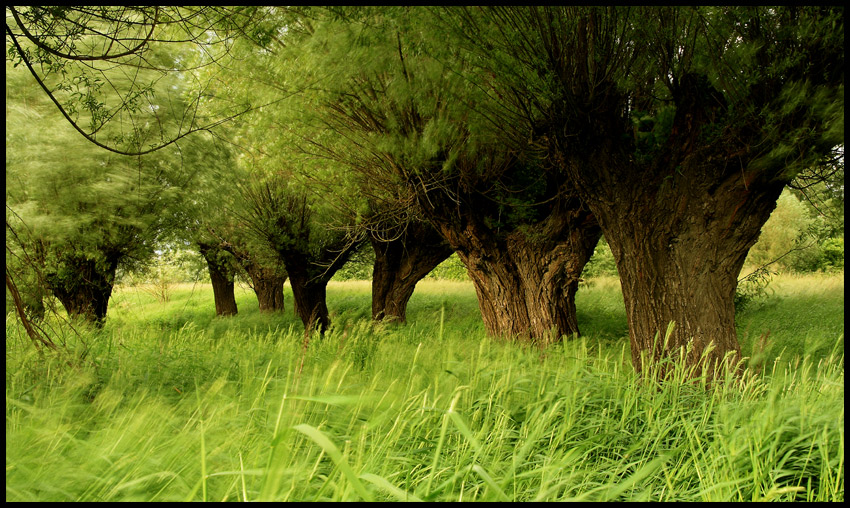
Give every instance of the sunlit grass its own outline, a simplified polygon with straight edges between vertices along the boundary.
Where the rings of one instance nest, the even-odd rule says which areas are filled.
[[[410,303],[408,325],[373,325],[368,320],[369,286],[361,283],[331,283],[328,299],[336,324],[325,339],[311,338],[305,351],[302,329],[290,309],[278,315],[261,314],[247,292],[238,298],[240,314],[231,318],[215,318],[209,288],[176,288],[172,301],[161,304],[138,297],[132,307],[113,307],[105,330],[81,334],[88,347],[85,359],[39,355],[31,350],[12,319],[7,319],[6,401],[6,501],[266,501],[417,500],[464,501],[646,500],[663,501],[844,500],[844,334],[832,335],[837,316],[776,314],[770,299],[743,316],[755,334],[768,322],[788,349],[794,337],[781,333],[784,324],[809,327],[809,334],[841,345],[823,354],[772,356],[739,383],[722,384],[708,391],[692,384],[645,385],[637,381],[630,363],[621,298],[609,280],[579,291],[584,337],[545,350],[486,338],[470,284],[422,281]],[[843,305],[843,292],[833,293],[839,282],[817,282],[826,292],[796,280],[777,286],[775,306],[793,312],[795,298],[816,298],[823,305]],[[116,302],[133,300],[132,289],[116,293]],[[176,309],[184,309],[185,323],[172,320]]]

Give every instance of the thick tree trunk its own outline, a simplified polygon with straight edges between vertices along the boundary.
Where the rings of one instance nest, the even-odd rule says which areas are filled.
[[[673,360],[679,359],[683,348],[687,351],[686,365],[693,369],[688,375],[694,379],[704,374],[711,380],[717,373],[714,368],[728,369],[740,360],[740,347],[735,328],[734,301],[737,279],[749,249],[756,241],[785,184],[762,167],[748,169],[753,157],[758,157],[745,142],[745,134],[727,134],[718,139],[713,123],[723,112],[723,99],[704,80],[685,76],[676,92],[676,111],[667,143],[644,155],[627,141],[629,133],[619,120],[616,100],[598,108],[598,114],[586,128],[587,138],[568,144],[565,169],[579,193],[598,219],[618,266],[628,319],[632,360],[637,371],[664,379]],[[672,322],[673,330],[665,342],[665,333]]]
[[[259,309],[262,312],[281,312],[285,309],[284,302],[283,288],[287,277],[282,277],[275,274],[263,273],[258,274],[256,270],[248,272],[251,276],[253,284],[253,289],[258,299]]]
[[[582,269],[592,255],[600,236],[598,226],[581,230],[575,230],[561,241],[544,246],[520,233],[511,234],[502,245],[493,244],[478,250],[459,251],[459,256],[466,266],[475,287],[484,323],[489,333],[498,336],[517,336],[549,344],[565,336],[580,335],[580,330],[576,315],[575,298]]]
[[[341,238],[336,242],[325,246],[318,254],[314,252],[307,253],[297,250],[282,250],[278,251],[288,273],[293,292],[294,308],[295,312],[301,319],[305,327],[305,335],[317,329],[322,335],[330,327],[330,319],[326,299],[327,285],[331,278],[348,260],[357,247],[359,243],[350,241],[346,238]]]
[[[426,223],[410,223],[401,237],[389,241],[385,241],[372,235],[370,239],[375,253],[375,259],[372,282],[372,319],[377,320],[405,322],[407,304],[414,291],[416,284],[440,263],[449,257],[453,251],[434,228]]]
[[[264,312],[284,311],[283,287],[287,277],[286,272],[278,261],[269,261],[253,254],[244,247],[240,247],[229,242],[223,242],[221,247],[234,256],[238,263],[251,280],[252,288],[258,299],[259,311]]]
[[[292,287],[295,311],[305,326],[305,333],[309,333],[313,330],[317,330],[323,334],[330,325],[329,314],[326,301],[326,289],[330,277],[315,278],[306,270],[298,269],[292,270],[288,270]]]
[[[238,311],[235,299],[235,285],[234,280],[235,268],[232,264],[236,261],[231,258],[231,254],[220,248],[207,244],[199,244],[200,252],[207,262],[213,289],[216,312],[216,316],[227,316],[236,315]]]
[[[732,366],[741,358],[735,325],[734,297],[738,278],[748,252],[757,239],[762,226],[769,216],[782,189],[782,184],[750,192],[733,179],[725,182],[712,191],[698,192],[696,185],[676,199],[660,202],[650,193],[632,193],[630,198],[623,197],[611,206],[597,205],[595,209],[618,266],[629,325],[633,364],[640,373],[646,369],[642,355],[658,367],[657,375],[663,377],[667,374],[661,365],[661,359],[677,359],[682,346],[688,349],[687,365],[695,368],[692,376],[697,377],[708,367],[708,378],[714,377],[713,369],[720,366],[725,357]],[[675,324],[666,344],[662,343],[670,322]]]
[[[104,266],[90,259],[66,257],[64,261],[70,272],[64,275],[48,274],[47,280],[52,292],[60,301],[70,316],[83,318],[99,327],[103,325],[106,316],[108,303],[113,289],[118,260],[114,259],[108,261]]]
[[[278,270],[272,267],[264,267],[249,259],[241,259],[241,264],[245,269],[252,281],[252,287],[257,297],[260,312],[282,312],[284,309],[284,302],[283,287],[287,277],[286,275],[281,276]]]
[[[544,218],[535,223],[519,227],[509,234],[499,233],[487,224],[487,219],[478,215],[472,208],[462,221],[434,220],[440,232],[457,252],[466,266],[475,287],[483,320],[489,334],[496,336],[513,336],[546,344],[568,336],[580,334],[574,299],[582,271],[602,234],[594,216],[574,198],[563,197],[554,201]],[[433,218],[438,210],[430,209]]]

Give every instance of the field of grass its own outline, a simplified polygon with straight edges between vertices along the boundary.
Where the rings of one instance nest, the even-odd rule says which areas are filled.
[[[314,336],[305,347],[301,324],[292,313],[291,292],[286,293],[286,312],[276,315],[260,314],[250,289],[237,290],[238,316],[216,319],[210,286],[184,285],[172,289],[170,302],[160,303],[139,288],[119,288],[114,294],[106,327],[99,331],[67,332],[63,337],[70,354],[38,355],[10,315],[6,323],[6,501],[255,501],[390,500],[473,501],[638,500],[667,501],[844,500],[844,274],[828,276],[782,276],[770,286],[773,293],[749,306],[738,315],[739,336],[752,367],[740,382],[722,383],[712,388],[675,382],[659,386],[639,382],[631,368],[624,307],[616,279],[596,279],[580,289],[576,300],[584,336],[542,350],[486,337],[470,283],[424,280],[411,300],[406,325],[372,325],[368,282],[332,282],[327,293],[334,327],[322,340]]]

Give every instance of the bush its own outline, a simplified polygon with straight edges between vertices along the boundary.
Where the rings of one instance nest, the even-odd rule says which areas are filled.
[[[805,272],[843,270],[844,263],[843,236],[836,236],[835,226],[822,216],[815,216],[809,208],[790,191],[786,189],[779,198],[776,208],[763,226],[758,240],[749,253],[745,266],[760,267],[769,264],[772,269],[782,271]]]
[[[361,260],[357,260],[353,261],[350,261],[337,271],[332,278],[332,280],[337,281],[362,280],[371,280],[373,271],[373,263],[369,263]]]
[[[821,269],[826,271],[831,270],[844,270],[844,237],[840,238],[829,238],[820,245],[821,248],[823,264]]]
[[[209,282],[209,276],[206,263],[197,251],[171,246],[163,246],[150,261],[145,264],[126,271],[119,269],[116,279],[119,284],[130,286],[140,286],[159,301],[164,302],[169,300],[170,287],[174,284],[184,282]]]
[[[793,258],[790,268],[794,271],[801,272],[812,272],[817,271],[826,272],[843,270],[844,266],[844,239],[840,237],[836,238],[827,238],[802,251],[798,255]]]

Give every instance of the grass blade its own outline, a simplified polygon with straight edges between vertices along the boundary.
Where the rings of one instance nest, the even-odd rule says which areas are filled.
[[[308,424],[302,424],[292,427],[296,430],[306,435],[323,449],[327,455],[331,458],[358,494],[364,501],[371,502],[373,498],[343,457],[342,453],[336,445],[322,432],[318,429]]]
[[[399,488],[384,478],[371,473],[365,473],[359,476],[360,478],[369,482],[396,498],[399,501],[404,501],[423,502],[423,500],[413,494]]]

